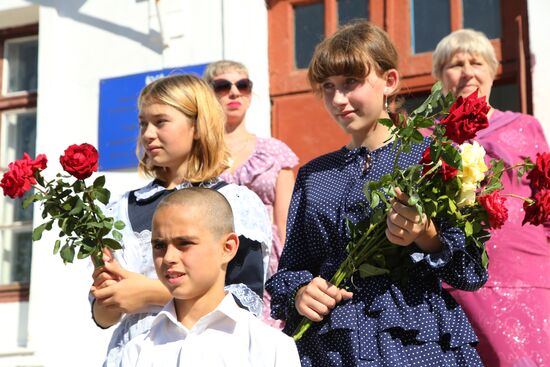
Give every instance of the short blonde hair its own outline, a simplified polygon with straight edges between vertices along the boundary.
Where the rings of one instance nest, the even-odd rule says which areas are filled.
[[[369,75],[372,68],[380,76],[385,72],[391,69],[398,69],[398,54],[387,33],[377,26],[367,21],[360,20],[348,23],[317,45],[308,69],[308,79],[315,93],[320,94],[321,85],[329,76],[342,75],[351,76],[363,80]],[[398,89],[393,93],[397,93]]]
[[[472,55],[478,55],[484,58],[490,69],[493,78],[495,78],[498,67],[498,62],[494,48],[489,40],[484,33],[470,29],[462,29],[453,32],[442,39],[438,44],[432,56],[432,73],[435,78],[441,80],[444,67],[457,52],[463,52]]]
[[[203,73],[203,78],[206,82],[210,84],[214,79],[218,75],[228,71],[232,71],[234,70],[238,72],[242,72],[248,79],[249,75],[248,70],[245,65],[239,62],[230,60],[219,60],[208,65]]]
[[[228,151],[224,142],[225,122],[225,115],[222,108],[209,85],[198,77],[193,75],[184,74],[165,77],[154,81],[142,89],[138,101],[138,105],[141,110],[145,105],[160,104],[171,106],[182,113],[195,123],[195,137],[191,150],[186,175],[183,179],[190,182],[199,182],[213,178],[219,175],[228,168]],[[164,168],[153,165],[146,154],[140,137],[137,145],[136,152],[139,162],[138,169],[140,173],[157,178],[163,179]]]

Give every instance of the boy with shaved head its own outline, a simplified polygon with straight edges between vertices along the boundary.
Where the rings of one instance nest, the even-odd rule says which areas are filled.
[[[234,232],[233,217],[230,206],[225,197],[213,189],[197,188],[188,188],[168,194],[157,207],[152,222],[152,248],[155,267],[158,277],[171,293],[173,298],[156,317],[150,331],[131,340],[124,349],[122,366],[255,366],[278,366],[285,367],[300,366],[298,354],[293,340],[279,331],[264,324],[250,313],[237,305],[231,294],[224,291],[225,276],[228,262],[234,257],[239,245],[238,237]]]

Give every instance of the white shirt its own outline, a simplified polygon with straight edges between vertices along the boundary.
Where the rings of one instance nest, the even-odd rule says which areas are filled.
[[[168,303],[156,317],[150,331],[131,340],[123,350],[122,367],[142,367],[203,366],[214,367],[218,366],[237,367],[300,367],[300,362],[295,343],[290,337],[260,321],[249,312],[238,307],[230,293],[227,294],[215,310],[199,319],[192,328],[188,329],[177,320],[173,301]]]

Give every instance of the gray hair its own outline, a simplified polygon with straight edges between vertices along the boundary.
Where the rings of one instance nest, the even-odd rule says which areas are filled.
[[[462,29],[453,32],[442,39],[438,44],[432,56],[432,74],[436,79],[440,80],[442,76],[445,65],[457,52],[462,52],[474,55],[478,55],[483,57],[487,63],[490,69],[493,79],[495,76],[499,65],[494,48],[489,40],[484,33],[470,29]]]

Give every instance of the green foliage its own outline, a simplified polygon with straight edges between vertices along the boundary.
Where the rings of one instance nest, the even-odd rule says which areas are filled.
[[[37,188],[38,192],[28,196],[22,204],[26,207],[35,202],[40,202],[42,210],[41,216],[46,221],[35,228],[32,234],[33,242],[41,239],[44,231],[51,230],[55,223],[60,230],[59,235],[60,239],[56,240],[53,249],[53,254],[59,254],[64,263],[72,263],[75,257],[82,259],[92,255],[96,264],[101,264],[102,251],[105,247],[114,250],[121,249],[122,231],[126,225],[121,221],[116,221],[112,218],[105,216],[97,202],[107,206],[110,199],[110,191],[104,187],[106,177],[100,176],[95,179],[92,185],[88,186],[84,180],[77,179],[72,183],[67,183],[67,178],[72,177],[57,174],[55,180],[47,181],[38,173],[35,178],[42,188]]]

